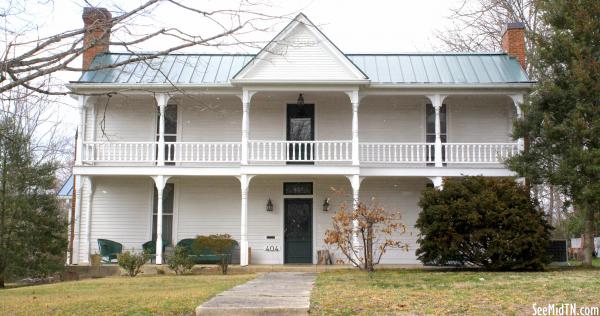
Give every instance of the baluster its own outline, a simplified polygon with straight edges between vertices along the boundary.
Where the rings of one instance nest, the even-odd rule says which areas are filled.
[[[301,151],[302,155],[301,159],[305,161],[309,160],[308,159],[308,143],[304,142],[302,142],[301,145]]]
[[[308,143],[304,142],[305,143],[301,143],[302,149],[302,159],[305,161],[309,160],[308,159]]]
[[[345,160],[347,161],[351,159],[351,149],[348,142],[344,142],[346,157],[345,155]],[[360,160],[360,148],[359,150],[359,162]]]

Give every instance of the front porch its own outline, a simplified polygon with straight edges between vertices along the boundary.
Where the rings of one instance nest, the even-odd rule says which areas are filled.
[[[417,232],[412,229],[418,213],[417,202],[422,189],[431,184],[431,180],[424,177],[367,177],[331,175],[306,175],[302,176],[280,175],[231,176],[109,176],[94,175],[82,177],[81,186],[76,190],[81,204],[77,215],[74,260],[75,264],[88,265],[90,254],[98,253],[98,239],[108,239],[123,244],[123,251],[141,251],[141,245],[150,240],[164,240],[172,246],[183,239],[204,235],[228,233],[240,244],[240,253],[234,255],[234,263],[258,265],[280,265],[290,262],[304,262],[312,264],[317,263],[317,251],[329,248],[323,242],[325,232],[330,226],[331,215],[343,204],[351,206],[354,199],[369,200],[373,196],[385,207],[392,211],[401,210],[404,223],[409,227],[409,233],[397,237],[410,244],[410,251],[391,250],[384,257],[381,263],[394,264],[418,264],[414,255]],[[304,215],[294,220],[305,223],[300,245],[291,239],[287,226],[290,219],[288,213],[296,212],[288,206],[290,200],[306,201]],[[308,185],[312,191],[300,192],[283,190],[286,183]],[[346,259],[330,248],[334,263]],[[164,255],[161,250],[156,252],[156,263],[164,263]],[[323,205],[326,199],[329,204],[328,208]],[[272,205],[270,211],[267,205],[270,200]],[[163,249],[158,244],[156,249]]]

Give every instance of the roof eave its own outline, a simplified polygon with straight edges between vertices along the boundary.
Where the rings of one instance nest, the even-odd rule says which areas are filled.
[[[306,85],[322,84],[323,85],[368,85],[371,83],[369,79],[357,80],[346,80],[342,79],[338,80],[303,80],[293,79],[289,80],[273,79],[231,79],[232,84],[239,86],[244,84],[263,85],[269,84],[270,85],[287,85],[291,84]]]
[[[79,82],[72,82],[65,85],[72,93],[84,93],[91,91],[98,93],[119,92],[166,92],[183,90],[190,91],[196,90],[199,92],[202,90],[206,90],[206,88],[227,90],[235,87],[230,83],[198,84],[186,84],[146,83],[129,84],[117,83],[101,83]]]
[[[371,88],[394,88],[423,89],[439,88],[442,89],[492,89],[496,88],[511,89],[531,89],[535,86],[535,82],[523,82],[491,83],[443,83],[372,83],[368,86]]]

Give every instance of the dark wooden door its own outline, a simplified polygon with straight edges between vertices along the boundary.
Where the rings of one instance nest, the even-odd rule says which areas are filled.
[[[285,199],[284,220],[284,247],[285,263],[312,263],[312,199]]]

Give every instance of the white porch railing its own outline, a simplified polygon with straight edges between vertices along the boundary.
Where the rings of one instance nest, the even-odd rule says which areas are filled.
[[[156,142],[84,142],[82,159],[85,162],[117,162],[121,163],[134,162],[156,162]]]
[[[360,161],[366,163],[433,163],[434,151],[434,143],[362,143],[359,145],[360,157]]]
[[[241,158],[241,142],[165,142],[165,162],[182,162],[205,163],[229,163],[240,162]]]
[[[352,141],[280,141],[258,140],[251,140],[249,143],[249,160],[259,162],[352,162]]]
[[[518,143],[447,143],[443,145],[445,156],[444,162],[449,163],[471,163],[475,164],[484,163],[496,164],[501,163],[506,159],[515,155],[519,152]]]
[[[352,141],[284,141],[252,140],[248,143],[249,153],[249,161],[254,162],[331,162],[348,163],[352,162]],[[241,142],[165,142],[165,163],[240,163],[242,158],[241,147]],[[435,145],[431,143],[359,143],[359,155],[360,163],[393,164],[435,164]],[[130,163],[157,163],[158,142],[83,142],[82,155],[83,162]],[[518,143],[443,143],[442,148],[442,163],[471,164],[500,164],[506,159],[513,156],[519,152]]]

